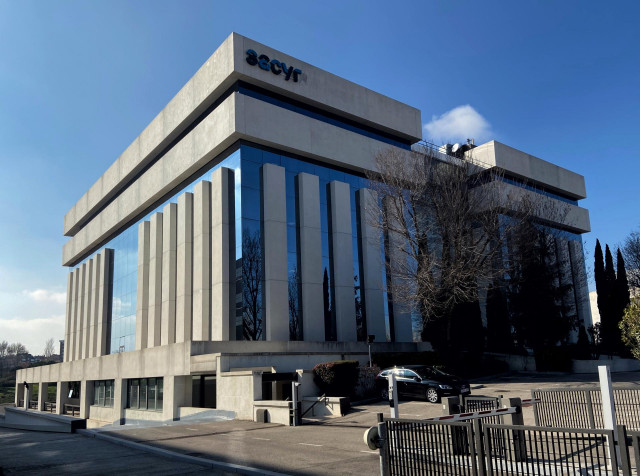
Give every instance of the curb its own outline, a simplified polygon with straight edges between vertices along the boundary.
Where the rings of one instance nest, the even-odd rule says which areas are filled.
[[[107,435],[90,430],[83,429],[81,430],[76,430],[76,432],[86,437],[100,439],[115,444],[131,448],[169,458],[175,460],[234,473],[252,476],[290,476],[286,474],[230,463],[226,463],[204,458],[187,455],[119,438]]]

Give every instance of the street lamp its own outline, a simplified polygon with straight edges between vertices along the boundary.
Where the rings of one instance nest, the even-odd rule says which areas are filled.
[[[375,335],[367,335],[367,342],[369,350],[369,366],[371,369],[372,365],[371,349],[371,345],[375,340]]]

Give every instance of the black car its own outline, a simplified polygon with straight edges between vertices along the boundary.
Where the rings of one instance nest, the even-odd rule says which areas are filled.
[[[469,383],[453,375],[444,372],[433,367],[418,365],[405,365],[386,369],[380,372],[376,377],[376,384],[383,400],[388,400],[388,374],[394,373],[397,383],[397,390],[399,396],[415,398],[423,398],[432,403],[436,403],[440,401],[441,397],[446,396],[468,395],[471,393]]]

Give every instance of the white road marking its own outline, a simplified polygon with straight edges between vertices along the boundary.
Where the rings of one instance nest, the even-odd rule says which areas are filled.
[[[267,438],[253,437],[253,439],[266,441],[270,441],[272,439]]]
[[[360,452],[369,454],[373,454],[378,455],[379,453],[379,451],[372,451],[360,450]]]
[[[187,430],[194,431],[199,431],[197,429],[187,428],[186,427]]]
[[[308,446],[322,447],[323,445],[316,444],[304,443],[299,443],[297,444]]]

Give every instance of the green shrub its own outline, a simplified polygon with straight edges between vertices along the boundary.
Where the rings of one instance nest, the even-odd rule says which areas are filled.
[[[536,371],[542,371],[572,372],[572,359],[573,349],[566,346],[564,347],[557,347],[543,347],[534,351],[534,356],[536,364]]]
[[[313,369],[314,375],[314,381],[321,391],[328,396],[353,396],[358,382],[359,370],[359,363],[355,360],[346,360],[344,361],[334,361],[317,364]]]

